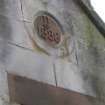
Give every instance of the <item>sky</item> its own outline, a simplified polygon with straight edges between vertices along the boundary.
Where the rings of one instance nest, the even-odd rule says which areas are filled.
[[[105,0],[91,0],[91,3],[94,8],[95,11],[97,12],[104,22],[105,22]]]

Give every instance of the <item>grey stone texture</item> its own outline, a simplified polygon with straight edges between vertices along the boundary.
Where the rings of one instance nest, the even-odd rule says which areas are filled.
[[[53,70],[53,64],[52,59],[51,59],[47,56],[43,54],[42,56],[41,54],[32,52],[33,51],[24,50],[21,48],[16,47],[12,46],[7,46],[10,47],[12,51],[10,57],[9,55],[5,62],[7,72],[19,75],[24,77],[25,75],[25,77],[33,79],[39,81],[50,84],[55,85],[55,82]],[[19,69],[17,70],[14,69]]]
[[[1,15],[14,19],[18,20],[22,20],[21,6],[20,0],[0,0],[0,15]]]
[[[6,74],[7,72],[15,74],[29,78],[56,86],[71,90],[87,95],[95,96],[104,101],[105,89],[104,90],[105,76],[105,71],[104,73],[105,65],[105,40],[101,34],[87,16],[81,9],[79,5],[75,4],[74,0],[0,0],[0,56],[0,97],[2,97],[6,100],[8,100],[8,90]],[[74,43],[73,44],[69,43],[68,47],[70,51],[74,50],[69,56],[62,59],[49,56],[35,50],[30,39],[29,35],[33,36],[35,35],[33,31],[34,30],[33,23],[36,15],[39,11],[45,11],[50,13],[60,22],[64,32],[64,36],[70,36],[70,40]],[[84,0],[85,5],[89,5],[86,0]],[[54,51],[47,47],[48,52],[50,49],[52,53]],[[59,53],[58,49],[56,53]]]

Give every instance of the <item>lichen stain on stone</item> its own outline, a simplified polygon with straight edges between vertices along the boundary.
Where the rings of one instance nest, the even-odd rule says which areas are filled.
[[[82,19],[83,23],[81,27],[82,32],[83,30],[82,38],[84,39],[82,39],[84,43],[85,46],[86,44],[86,48],[87,47],[91,46],[92,40],[91,30],[90,27],[90,23],[89,19],[85,16],[84,15]]]
[[[49,56],[51,55],[45,50],[37,45],[36,41],[30,36],[29,36],[34,50],[40,52],[38,53],[43,53]]]
[[[97,99],[101,101],[105,102],[105,80],[103,76],[102,78],[102,74],[104,77],[105,72],[104,70],[105,70],[105,40],[103,36],[101,34],[88,18],[86,15],[82,14],[80,14],[82,15],[77,17],[79,18],[74,18],[75,23],[74,23],[78,29],[79,32],[80,30],[80,36],[76,35],[77,38],[77,42],[78,48],[81,52],[79,53],[78,51],[79,60],[79,64],[83,66],[80,68],[84,70],[82,71],[81,71],[83,78],[83,79],[87,79],[85,80],[90,83],[92,88],[93,88],[93,90],[96,94]],[[97,103],[94,105],[99,105],[99,104],[98,100]],[[85,59],[85,62],[83,62],[83,59]],[[104,105],[103,103],[102,105]],[[81,62],[83,63],[80,63]]]
[[[83,39],[85,43],[88,43],[85,45],[88,45],[89,49],[88,49],[90,53],[89,54],[93,56],[94,61],[94,65],[90,65],[92,66],[88,68],[91,68],[93,72],[92,75],[90,71],[86,72],[89,74],[87,74],[90,79],[91,77],[91,84],[93,88],[96,93],[96,97],[103,102],[105,102],[105,80],[103,79],[102,78],[100,74],[103,73],[101,74],[105,74],[104,69],[105,71],[105,65],[104,67],[105,60],[104,62],[105,54],[104,50],[105,48],[105,40],[101,34],[91,22],[88,18],[84,16],[82,21],[84,21],[84,25],[86,26],[81,26],[86,28],[86,30],[84,36],[82,36]],[[80,47],[80,43],[78,43],[79,48]],[[90,60],[92,59],[91,57]]]
[[[77,39],[77,42],[78,47],[79,49],[81,45],[85,47],[83,48],[89,49],[90,46],[91,48],[92,40],[91,28],[90,30],[91,27],[90,26],[90,21],[86,15],[82,14],[79,16],[77,17],[79,18],[74,18],[75,23],[74,21],[74,23],[77,28],[78,29],[75,31],[79,31],[79,37],[77,32],[76,38],[77,37],[76,41]]]
[[[84,21],[84,26],[82,27],[87,27],[84,29],[86,29],[84,37],[84,39],[86,42],[88,46],[89,44],[90,48],[93,43],[95,47],[96,44],[96,47],[100,48],[98,47],[105,48],[105,40],[103,36],[101,34],[93,24],[88,18],[89,17],[84,16],[82,21]]]
[[[97,48],[102,49],[104,49],[105,47],[105,40],[103,36],[101,34],[95,27],[91,22],[91,29],[92,31],[91,32],[93,36],[94,46],[97,46]]]

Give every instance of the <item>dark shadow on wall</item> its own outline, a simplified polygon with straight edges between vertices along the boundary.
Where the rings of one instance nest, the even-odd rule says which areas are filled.
[[[5,14],[6,12],[5,13],[6,9],[6,7],[5,9],[6,5],[8,5],[6,2],[6,0],[0,0],[0,10],[1,13],[2,12],[1,14],[0,12],[0,61],[1,62],[5,62],[5,60],[9,54],[10,52],[10,48],[8,46],[8,41],[12,39],[11,34],[12,30],[11,26],[10,19],[2,15],[3,12],[4,12]]]

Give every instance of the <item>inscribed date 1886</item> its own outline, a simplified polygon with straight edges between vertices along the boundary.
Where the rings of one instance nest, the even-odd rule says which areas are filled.
[[[58,23],[51,17],[46,15],[42,15],[44,16],[38,16],[36,19],[36,24],[37,22],[36,26],[37,32],[40,37],[41,38],[50,45],[55,46],[59,44],[61,40],[61,33],[62,35],[61,30]]]

